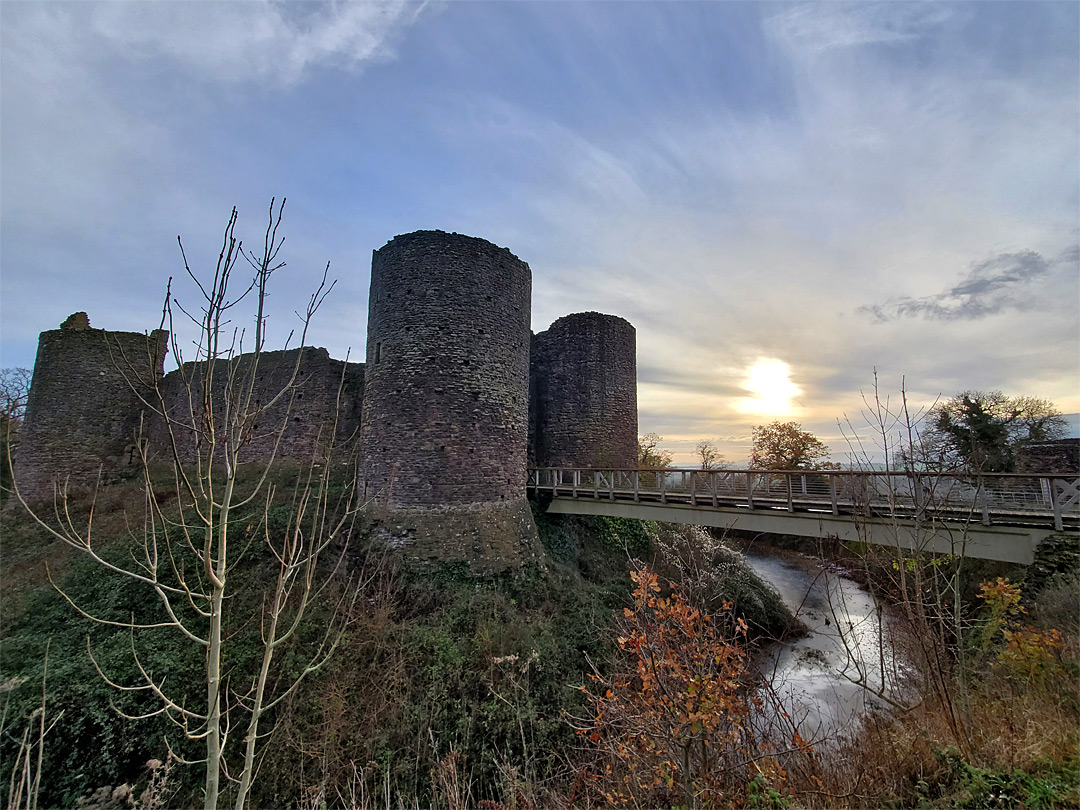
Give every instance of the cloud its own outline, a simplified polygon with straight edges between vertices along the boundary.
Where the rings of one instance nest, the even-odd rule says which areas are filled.
[[[918,38],[952,17],[951,7],[927,3],[891,3],[834,3],[799,5],[766,19],[766,27],[773,35],[798,47],[814,52],[878,44],[899,43]]]
[[[99,35],[140,58],[167,57],[202,75],[224,82],[270,79],[289,84],[297,83],[312,67],[331,66],[354,69],[364,62],[391,57],[390,39],[419,16],[426,4],[391,0],[357,3],[283,3],[261,0],[242,3],[127,3],[94,5],[92,28]]]
[[[973,263],[968,274],[952,287],[940,293],[919,298],[903,297],[880,304],[861,306],[858,311],[869,315],[878,323],[918,316],[930,320],[950,321],[973,320],[999,313],[1007,309],[1025,310],[1031,308],[1032,300],[1029,290],[1033,285],[1040,285],[1056,265],[1077,263],[1077,252],[1074,247],[1053,262],[1049,262],[1035,251],[1027,250],[1015,253],[1003,253],[980,262]]]

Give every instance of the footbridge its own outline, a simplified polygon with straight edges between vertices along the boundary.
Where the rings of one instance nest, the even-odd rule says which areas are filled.
[[[1031,564],[1037,545],[1049,534],[1080,531],[1080,474],[1066,473],[968,475],[870,471],[787,471],[666,469],[662,470],[616,469],[530,468],[527,487],[531,493],[551,496],[548,513],[611,516],[848,541],[1017,563]]]

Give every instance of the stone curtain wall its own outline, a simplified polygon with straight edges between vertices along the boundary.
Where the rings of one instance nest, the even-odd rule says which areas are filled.
[[[134,467],[138,460],[133,451],[143,405],[139,394],[149,399],[154,380],[161,378],[168,334],[157,330],[150,335],[92,329],[85,313],[75,313],[59,329],[41,333],[14,475],[18,488],[27,500],[52,498],[55,482],[68,481],[71,490],[91,488],[98,482],[99,471],[105,480],[123,468]]]
[[[363,451],[361,482],[370,504],[364,513],[372,535],[421,565],[463,561],[476,573],[494,573],[538,556],[538,542],[525,492],[527,462],[547,466],[636,467],[637,418],[635,329],[622,318],[591,312],[565,316],[540,335],[530,335],[531,270],[508,250],[481,239],[433,230],[399,236],[373,252],[366,365],[333,360],[325,349],[310,348],[263,353],[255,377],[255,404],[266,405],[288,384],[298,357],[301,361],[294,397],[286,394],[252,422],[240,462],[264,462],[271,457],[277,432],[285,425],[277,458],[302,462],[313,459],[335,419],[338,448]],[[181,461],[191,463],[197,455],[196,425],[203,423],[200,364],[192,362],[162,377],[167,332],[144,335],[90,329],[86,313],[76,313],[59,330],[42,333],[16,470],[18,485],[31,499],[51,495],[56,476],[92,486],[101,467],[107,477],[138,469],[134,435],[145,412],[144,435],[154,462],[170,462],[173,452],[160,406],[170,415]],[[241,376],[251,368],[252,354],[216,366],[212,397],[217,418],[223,418],[230,364]],[[151,407],[145,407],[124,377],[132,378]]]
[[[531,269],[508,250],[481,239],[438,231],[421,231],[397,237],[373,254],[368,324],[367,373],[363,421],[363,474],[368,496],[392,507],[460,505],[525,498],[531,289]]]
[[[1073,472],[1080,473],[1080,439],[1068,438],[1043,442],[1031,443],[1021,446],[1017,452],[1016,465],[1017,472],[1027,473],[1062,472]]]
[[[537,466],[637,468],[637,429],[636,331],[630,323],[619,317],[592,312],[567,315],[555,321],[550,328],[534,337],[531,366],[532,386],[531,414],[533,455]]]
[[[285,427],[277,451],[277,458],[307,461],[314,459],[321,443],[325,447],[336,422],[335,444],[341,453],[349,452],[358,439],[364,384],[364,365],[331,359],[325,348],[306,348],[262,353],[255,373],[252,408],[269,406],[267,410],[252,421],[245,446],[241,450],[239,458],[242,463],[265,462],[272,457],[278,434]],[[192,427],[203,422],[202,383],[203,363],[191,362],[165,376],[161,386],[162,401],[170,418],[181,462],[190,463],[196,459],[197,432]],[[246,354],[231,360],[217,360],[212,382],[215,419],[220,429],[223,424],[226,401],[237,404],[239,381],[250,376],[254,355]],[[170,441],[164,420],[156,417],[149,432],[154,460],[171,461]],[[299,355],[300,363],[294,392],[287,391]],[[229,386],[230,367],[238,384]],[[285,394],[270,404],[283,390]]]

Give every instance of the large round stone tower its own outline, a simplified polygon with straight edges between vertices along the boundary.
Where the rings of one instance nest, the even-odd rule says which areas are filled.
[[[58,329],[40,334],[31,387],[14,470],[15,480],[21,494],[28,499],[52,498],[56,483],[74,490],[95,487],[100,473],[106,480],[128,465],[138,464],[135,443],[144,400],[151,401],[154,381],[161,378],[168,333],[160,330],[147,334],[91,329],[86,312],[71,315]]]
[[[373,253],[370,294],[362,430],[364,487],[380,532],[388,542],[420,561],[467,562],[474,571],[485,572],[517,565],[535,546],[535,531],[525,496],[528,423],[531,274],[528,265],[506,250],[481,239],[438,231],[420,231],[397,237]]]
[[[532,426],[535,463],[537,467],[564,467],[637,468],[637,428],[636,331],[630,323],[620,317],[593,312],[585,312],[560,317],[548,329],[534,337],[532,351]]]

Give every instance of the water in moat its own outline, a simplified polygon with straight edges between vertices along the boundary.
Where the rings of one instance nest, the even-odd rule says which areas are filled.
[[[895,687],[904,666],[890,641],[890,614],[868,592],[841,571],[824,569],[804,555],[787,558],[747,552],[748,563],[760,577],[775,587],[790,610],[810,631],[805,637],[771,645],[760,652],[755,662],[772,686],[805,740],[833,740],[853,734],[861,718],[871,711],[889,705],[872,693],[885,686],[885,694],[897,698]]]

